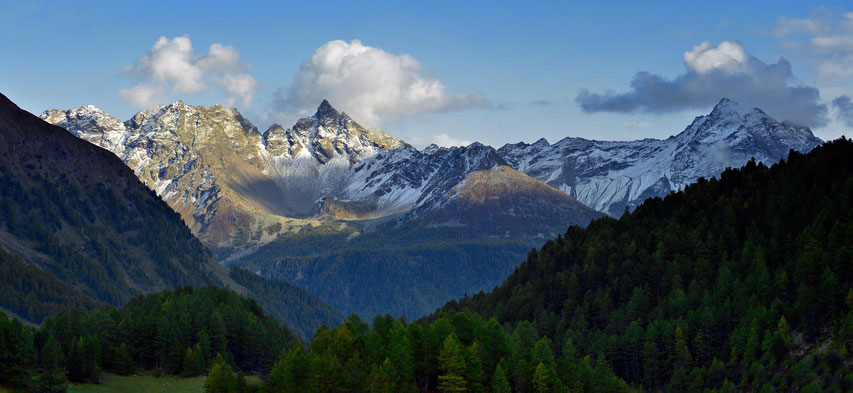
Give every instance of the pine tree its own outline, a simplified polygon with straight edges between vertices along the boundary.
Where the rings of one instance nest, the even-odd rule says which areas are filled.
[[[236,391],[237,387],[237,380],[230,365],[220,358],[218,362],[212,367],[204,383],[204,393],[231,393]]]
[[[100,344],[96,337],[92,336],[79,337],[73,345],[68,363],[68,375],[70,380],[74,382],[96,382],[100,375]]]
[[[492,392],[495,393],[510,393],[511,389],[506,375],[503,369],[499,363],[495,369],[491,384]]]
[[[111,371],[116,373],[120,375],[128,375],[134,372],[136,368],[135,364],[129,353],[127,345],[123,343],[116,349],[116,353],[115,357],[116,361],[115,369]]]
[[[209,325],[210,353],[213,354],[224,354],[227,350],[227,345],[226,328],[223,320],[217,311],[210,317]]]
[[[280,360],[273,367],[268,385],[271,392],[295,392],[304,393],[312,391],[311,384],[312,372],[310,358],[303,350],[300,345],[291,350]]]
[[[12,319],[8,332],[9,336],[7,343],[10,349],[10,363],[8,379],[3,382],[14,388],[27,389],[31,384],[34,377],[33,372],[37,362],[37,355],[34,347],[32,334],[17,318]]]
[[[400,392],[409,392],[415,390],[414,379],[414,366],[413,347],[405,328],[399,320],[396,320],[392,326],[390,347],[388,350],[388,358],[395,371],[394,378],[395,384]]]
[[[464,378],[466,367],[464,356],[462,352],[462,346],[455,334],[451,333],[445,340],[439,357],[439,361],[441,368],[444,372],[439,378],[439,390],[446,393],[458,393],[467,391],[467,382]]]
[[[550,374],[546,365],[540,362],[537,366],[534,372],[533,376],[533,380],[534,392],[539,393],[550,393],[551,391]]]
[[[396,371],[390,360],[387,357],[380,366],[374,365],[373,366],[370,373],[368,389],[369,393],[394,393],[398,392],[395,382],[396,376]]]
[[[65,376],[64,356],[58,343],[53,335],[49,335],[41,349],[40,354],[40,373],[36,385],[36,391],[44,393],[54,393],[65,392],[67,388],[67,384]]]

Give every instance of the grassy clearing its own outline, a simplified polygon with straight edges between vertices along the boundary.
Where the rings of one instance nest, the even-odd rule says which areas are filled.
[[[107,375],[103,384],[69,384],[68,393],[139,393],[143,392],[160,393],[198,393],[203,392],[204,377],[187,378],[169,377],[157,377],[145,375],[139,376],[129,376]]]
[[[204,377],[185,378],[173,377],[156,377],[148,375],[136,376],[121,376],[108,374],[105,378],[105,383],[101,384],[69,384],[68,393],[138,393],[142,392],[161,393],[196,393],[203,392]],[[248,386],[257,386],[262,383],[262,379],[256,376],[246,376]],[[7,393],[7,391],[0,387],[0,393]]]

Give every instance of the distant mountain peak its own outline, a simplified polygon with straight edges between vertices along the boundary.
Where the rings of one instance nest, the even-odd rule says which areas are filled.
[[[749,115],[756,115],[769,117],[767,114],[758,108],[744,105],[734,100],[724,97],[715,106],[708,116],[720,118],[729,115],[736,115],[740,117],[745,117]]]
[[[337,118],[340,114],[328,101],[324,99],[319,106],[314,116],[318,119]]]
[[[545,138],[541,138],[534,143],[533,142],[533,146],[548,146],[551,144]]]

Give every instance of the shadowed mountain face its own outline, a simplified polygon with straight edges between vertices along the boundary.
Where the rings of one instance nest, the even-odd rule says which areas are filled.
[[[324,324],[335,324],[343,318],[340,313],[304,290],[282,282],[271,281],[247,273],[231,272],[217,263],[174,211],[139,180],[134,172],[111,152],[89,143],[20,109],[0,94],[0,290],[0,308],[33,322],[39,322],[45,317],[63,310],[90,309],[104,304],[119,305],[140,294],[165,290],[181,286],[223,286],[256,299],[277,317],[303,336],[310,336],[314,329]]]
[[[180,285],[201,285],[218,284],[227,279],[227,272],[217,265],[171,209],[139,181],[131,170],[109,152],[72,136],[59,127],[53,126],[18,108],[4,96],[0,96],[0,195],[3,199],[0,227],[0,246],[49,272],[90,297],[111,304],[119,304],[140,293],[162,290]]]
[[[808,129],[776,121],[758,108],[746,108],[729,99],[722,99],[709,115],[698,117],[682,132],[665,140],[647,139],[628,142],[596,141],[577,138],[566,138],[552,145],[543,139],[533,144],[507,144],[497,151],[514,168],[565,192],[590,207],[614,216],[622,215],[626,207],[633,208],[649,197],[662,197],[672,191],[679,190],[702,177],[718,176],[725,168],[742,166],[752,157],[766,164],[771,164],[786,156],[791,149],[805,153],[822,142]]]

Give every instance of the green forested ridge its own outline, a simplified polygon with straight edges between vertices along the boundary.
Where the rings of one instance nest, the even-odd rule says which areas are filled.
[[[229,276],[236,282],[249,290],[249,296],[258,302],[264,310],[286,324],[292,330],[301,337],[306,338],[310,337],[317,328],[324,325],[335,326],[343,321],[344,316],[341,312],[325,303],[317,297],[302,289],[285,282],[273,279],[264,278],[243,269],[235,268],[230,271]]]
[[[535,252],[495,291],[452,302],[441,311],[414,325],[387,317],[377,317],[371,327],[352,317],[337,329],[317,331],[309,349],[295,348],[274,366],[267,385],[272,392],[321,392],[342,391],[403,392],[418,389],[458,392],[652,391],[689,392],[777,391],[846,392],[852,390],[851,355],[853,348],[853,293],[851,271],[853,236],[853,159],[853,142],[839,139],[804,155],[793,153],[789,159],[771,168],[752,163],[739,170],[727,170],[719,180],[704,180],[666,198],[652,200],[621,219],[599,219],[585,229],[575,227]]]
[[[357,236],[352,233],[323,233],[324,228],[304,229],[296,234],[287,235],[265,246],[248,256],[230,263],[231,267],[241,267],[303,287],[346,314],[355,313],[369,318],[387,313],[415,318],[426,315],[450,299],[492,288],[501,282],[534,244],[529,240],[496,239],[492,240],[471,240],[467,234],[461,233],[465,228],[445,228],[431,229],[409,225],[402,227],[381,227],[369,236]]]
[[[703,180],[665,198],[650,200],[622,219],[599,219],[585,229],[574,227],[530,256],[497,290],[447,304],[445,311],[468,309],[510,325],[531,322],[560,349],[571,343],[575,350],[605,364],[628,383],[650,390],[697,391],[708,388],[724,391],[806,391],[847,392],[853,390],[853,311],[853,142],[845,139],[829,142],[805,155],[792,152],[788,159],[770,168],[751,162],[743,168],[724,171],[720,179]]]
[[[154,370],[169,375],[195,376],[205,374],[217,364],[230,364],[246,373],[267,373],[285,348],[300,346],[296,336],[273,318],[265,315],[257,303],[226,289],[211,287],[199,288],[183,287],[171,292],[144,295],[131,301],[120,309],[109,308],[87,313],[73,312],[46,319],[38,329],[26,327],[17,319],[10,320],[0,312],[0,385],[31,391],[65,391],[66,380],[74,382],[98,382],[103,372],[125,375],[140,370]]]

